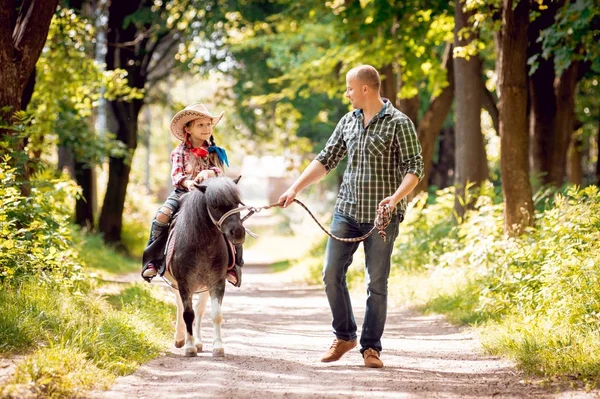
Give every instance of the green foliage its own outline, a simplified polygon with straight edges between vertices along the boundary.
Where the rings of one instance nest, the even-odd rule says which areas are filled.
[[[565,2],[564,6],[559,10],[555,18],[555,23],[550,27],[542,31],[538,40],[542,42],[543,48],[541,56],[546,59],[553,55],[556,73],[559,77],[574,61],[590,61],[595,72],[600,72],[600,50],[598,45],[600,21],[600,4],[593,0],[576,0]]]
[[[405,84],[400,94],[403,98],[416,96],[419,91],[425,91],[424,98],[437,94],[446,85],[445,72],[441,70],[441,57],[446,42],[452,40],[453,19],[449,12],[448,2],[431,1],[425,2],[355,2],[351,3],[312,1],[299,3],[286,1],[268,2],[251,1],[226,3],[214,2],[206,16],[206,30],[198,32],[200,36],[223,40],[196,41],[187,48],[188,59],[199,54],[211,54],[197,61],[200,68],[205,71],[217,68],[224,70],[235,82],[229,95],[235,99],[233,105],[254,137],[303,154],[322,145],[341,116],[349,110],[341,95],[345,84],[345,72],[362,62],[381,67],[391,64],[401,71]]]
[[[15,283],[24,278],[34,277],[42,281],[60,279],[66,284],[81,278],[77,253],[73,250],[70,234],[69,217],[73,200],[79,193],[78,189],[71,181],[53,177],[51,173],[45,172],[36,175],[31,182],[31,195],[25,198],[21,193],[21,185],[16,176],[16,169],[7,165],[9,158],[5,157],[4,162],[0,162],[0,249],[2,256],[0,263],[0,283]]]
[[[527,370],[549,376],[575,376],[582,379],[598,379],[600,372],[597,357],[585,354],[596,353],[600,344],[600,193],[596,185],[580,190],[573,187],[555,195],[552,202],[544,201],[545,195],[538,195],[540,205],[535,228],[520,238],[506,238],[502,232],[502,207],[492,190],[485,189],[477,199],[475,209],[468,211],[462,224],[448,227],[452,209],[447,193],[441,192],[434,202],[426,207],[421,206],[423,199],[417,200],[401,227],[400,240],[394,258],[400,269],[394,269],[393,281],[403,282],[406,273],[419,275],[419,283],[411,283],[413,292],[403,293],[409,299],[417,298],[426,310],[447,313],[452,320],[467,323],[486,322],[487,346],[492,352],[507,354]],[[409,248],[411,243],[424,252]],[[427,234],[431,234],[429,242],[423,243]]]
[[[106,155],[126,156],[125,147],[108,132],[98,136],[94,131],[90,118],[101,97],[111,100],[118,98],[127,101],[134,98],[142,98],[142,92],[127,85],[127,74],[124,70],[102,71],[101,65],[96,64],[91,56],[95,40],[93,25],[87,20],[79,16],[72,10],[60,7],[52,21],[44,50],[36,65],[37,76],[34,94],[29,108],[33,114],[35,121],[28,130],[31,150],[46,150],[50,142],[67,147],[72,151],[76,161],[90,165],[97,165]]]

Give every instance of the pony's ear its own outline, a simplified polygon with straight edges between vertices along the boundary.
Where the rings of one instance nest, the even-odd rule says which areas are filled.
[[[242,176],[241,175],[237,177],[238,178],[233,179],[233,181],[235,184],[239,184],[238,183],[240,180]]]
[[[197,189],[203,193],[205,193],[207,188],[207,186],[203,184],[196,182],[194,185]]]

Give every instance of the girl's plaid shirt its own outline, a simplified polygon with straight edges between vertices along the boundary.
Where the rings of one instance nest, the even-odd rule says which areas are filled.
[[[334,169],[343,158],[348,154],[348,162],[335,206],[335,210],[351,217],[360,223],[370,223],[375,220],[377,207],[380,201],[391,195],[397,190],[407,173],[415,174],[421,181],[424,167],[421,148],[415,128],[411,120],[396,108],[385,98],[383,108],[364,129],[362,109],[356,110],[345,115],[340,121],[323,149],[316,158],[324,165],[328,172]],[[406,197],[398,203],[395,211],[404,214],[407,204]]]
[[[197,157],[191,152],[191,148],[182,142],[171,153],[170,159],[172,167],[171,172],[172,183],[175,188],[182,190],[188,190],[182,186],[183,181],[187,179],[194,179],[200,171],[209,169],[214,171],[219,176],[223,174],[222,170],[217,166],[215,160],[216,154],[212,153],[205,157]]]

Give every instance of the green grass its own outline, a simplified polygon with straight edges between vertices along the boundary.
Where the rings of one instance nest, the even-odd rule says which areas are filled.
[[[600,372],[600,332],[597,328],[593,329],[575,329],[571,326],[540,318],[526,319],[514,315],[499,322],[487,324],[482,331],[481,337],[482,343],[489,353],[507,357],[518,363],[522,369],[531,374],[545,376],[562,376],[583,381],[590,387],[596,386]]]
[[[95,363],[87,359],[86,354],[77,348],[48,347],[38,349],[17,366],[15,373],[10,383],[0,388],[0,396],[8,398],[27,398],[31,397],[42,398],[53,398],[84,397],[87,390],[107,388],[114,377],[109,373],[97,367]]]
[[[114,274],[133,272],[141,269],[141,255],[138,257],[133,257],[123,253],[107,248],[101,236],[97,234],[83,233],[75,231],[73,235],[75,244],[79,249],[79,254],[81,259],[87,270],[95,272],[106,272]]]
[[[107,386],[118,376],[133,372],[140,365],[162,353],[171,341],[174,307],[153,297],[149,289],[140,283],[126,287],[121,293],[105,298],[93,293],[84,286],[81,291],[64,286],[38,284],[34,281],[27,281],[17,287],[3,286],[0,290],[0,355],[26,354],[25,359],[17,365],[16,374],[0,388],[0,397],[17,394],[27,388],[36,397],[75,397],[89,389]]]

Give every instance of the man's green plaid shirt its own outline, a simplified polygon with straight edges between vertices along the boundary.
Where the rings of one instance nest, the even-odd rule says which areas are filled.
[[[341,119],[325,146],[315,159],[323,164],[328,172],[335,168],[344,157],[348,154],[348,161],[334,210],[353,218],[359,223],[370,223],[375,220],[377,207],[380,201],[394,193],[398,188],[407,173],[415,174],[420,180],[423,176],[423,159],[421,153],[421,146],[413,123],[407,116],[395,108],[388,99],[384,99],[384,105],[379,113],[371,120],[366,129],[363,126],[363,112],[359,109],[350,112]],[[406,197],[397,204],[396,211],[404,214],[407,204]]]

